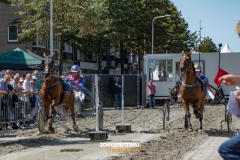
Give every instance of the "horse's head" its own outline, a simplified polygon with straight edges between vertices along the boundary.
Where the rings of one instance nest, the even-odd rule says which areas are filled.
[[[182,56],[180,60],[180,69],[182,73],[184,73],[188,71],[193,70],[194,73],[194,68],[192,68],[193,66],[193,64],[191,60],[191,52],[187,53],[186,51],[185,54],[183,50],[182,55]]]
[[[45,60],[44,69],[44,78],[48,79],[52,76],[54,75],[54,62],[52,58],[53,57],[55,53],[52,54],[52,56],[46,56],[45,52],[44,55]]]

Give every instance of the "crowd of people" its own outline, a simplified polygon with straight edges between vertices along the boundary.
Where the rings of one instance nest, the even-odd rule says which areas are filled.
[[[41,86],[42,81],[40,79],[40,75],[37,69],[31,73],[23,74],[16,73],[12,70],[6,70],[4,77],[0,81],[0,95],[1,103],[0,107],[2,113],[4,113],[1,117],[0,122],[4,122],[12,120],[10,114],[9,116],[9,111],[15,115],[15,120],[21,118],[27,119],[31,119],[35,120],[37,118],[37,114],[38,108],[42,105],[40,95]],[[76,86],[71,85],[72,90],[73,89],[75,97],[75,100],[79,101],[83,101],[85,96],[81,90],[81,86],[84,86],[84,77],[80,75],[80,67],[77,65],[73,65],[71,68],[71,75],[64,77],[60,77],[68,82],[71,81],[75,82]],[[28,106],[24,107],[24,113],[25,113],[24,117],[19,117],[19,111],[16,112],[14,109],[15,102],[19,102],[20,101],[28,102]],[[8,129],[18,129],[15,123],[11,124],[7,124]],[[77,116],[82,117],[80,112],[81,108],[76,108],[75,112]],[[12,98],[13,103],[11,104],[7,101]],[[19,95],[22,95],[20,99]]]
[[[40,97],[40,93],[41,85],[40,76],[38,70],[36,70],[31,73],[24,74],[20,75],[19,73],[14,73],[14,71],[12,70],[6,70],[4,77],[0,79],[0,88],[1,108],[1,112],[3,113],[1,118],[1,122],[8,121],[20,118],[18,113],[21,111],[18,111],[14,110],[15,104],[15,102],[23,101],[25,102],[27,101],[28,106],[25,106],[25,112],[24,110],[25,115],[21,115],[25,117],[23,118],[30,119],[35,119],[37,114],[37,109],[41,104]],[[14,128],[15,129],[19,128],[18,127],[15,123],[11,124],[7,124],[7,127],[10,129]],[[15,118],[11,119],[12,118],[9,114],[9,109]],[[12,103],[9,103],[8,99],[12,99]]]

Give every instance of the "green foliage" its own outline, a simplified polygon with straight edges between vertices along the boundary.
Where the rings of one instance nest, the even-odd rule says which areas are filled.
[[[9,5],[13,3],[15,1],[13,0],[0,0],[0,3],[4,3]]]
[[[168,0],[157,0],[153,1],[137,0],[102,0],[101,2],[105,9],[102,15],[98,17],[99,22],[101,22],[103,29],[99,32],[97,34],[84,36],[80,35],[72,35],[71,38],[75,39],[75,44],[80,41],[81,47],[89,51],[103,48],[103,46],[108,46],[107,43],[110,43],[117,48],[119,48],[119,41],[123,42],[125,50],[131,51],[137,53],[143,53],[145,49],[147,53],[151,53],[152,37],[152,22],[153,18],[159,16],[168,14],[173,15],[169,18],[156,19],[154,25],[154,53],[165,53],[166,49],[169,52],[179,53],[184,49],[188,49],[194,46],[195,41],[196,33],[192,33],[187,29],[188,25],[182,17],[181,19],[181,13],[177,11],[177,8]],[[80,37],[80,39],[72,38],[74,37]],[[90,46],[87,44],[91,44]]]
[[[86,35],[90,33],[92,34],[98,31],[96,22],[98,22],[95,15],[100,13],[96,10],[102,6],[98,3],[92,3],[91,1],[79,0],[78,1],[74,0],[53,0],[53,27],[54,39],[55,43],[61,42],[60,35],[66,35],[74,33],[81,35]],[[36,40],[40,38],[44,41],[46,41],[49,39],[50,27],[50,0],[29,0],[27,1],[23,0],[19,0],[18,6],[23,8],[23,10],[17,13],[21,16],[21,20],[19,22],[20,27],[20,31],[19,37],[21,41],[27,41]]]
[[[201,41],[200,47],[200,51],[203,53],[213,52],[217,52],[218,50],[215,43],[213,43],[212,39],[208,37],[204,37],[203,40],[204,41]]]
[[[112,46],[119,49],[119,41],[123,42],[124,49],[136,53],[143,53],[145,49],[147,53],[151,53],[152,39],[152,21],[154,17],[161,16],[168,14],[172,17],[156,19],[154,23],[154,53],[165,53],[167,49],[167,53],[178,53],[184,50],[189,50],[194,47],[197,37],[196,32],[192,33],[188,30],[188,23],[183,19],[181,14],[170,0],[156,0],[152,1],[140,0],[100,0],[96,1],[90,0],[53,0],[53,27],[54,43],[61,43],[65,42],[79,47],[84,52],[95,53],[101,51],[107,54],[109,53],[109,48]],[[48,41],[50,33],[50,0],[19,0],[18,6],[24,9],[17,14],[21,15],[21,19],[14,22],[19,24],[20,28],[19,40],[23,42],[28,41],[35,41],[40,39],[43,41]]]

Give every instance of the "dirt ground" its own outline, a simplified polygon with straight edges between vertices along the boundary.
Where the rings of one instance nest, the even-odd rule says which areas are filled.
[[[143,139],[148,136],[148,139],[140,141],[140,152],[134,153],[129,153],[118,155],[107,155],[101,159],[116,160],[126,160],[130,159],[134,160],[157,159],[162,159],[166,160],[171,159],[199,159],[195,157],[195,151],[205,143],[214,143],[213,138],[227,138],[237,134],[237,131],[240,127],[240,122],[237,118],[233,117],[232,129],[231,133],[227,131],[227,125],[224,120],[224,106],[221,105],[217,106],[205,106],[203,125],[203,131],[199,133],[195,131],[189,132],[184,129],[184,110],[180,107],[173,107],[171,108],[169,125],[167,130],[163,130],[162,119],[162,108],[152,109],[126,109],[124,113],[126,123],[131,125],[133,133],[127,133],[126,137],[130,134],[133,134],[129,137]],[[43,148],[43,146],[54,146],[61,145],[62,140],[69,138],[79,138],[77,137],[85,138],[85,142],[90,146],[96,150],[96,155],[99,148],[95,144],[91,144],[88,134],[89,131],[94,131],[96,123],[94,116],[78,119],[77,123],[79,127],[79,132],[77,133],[73,130],[71,121],[63,122],[53,124],[56,128],[56,134],[50,134],[46,132],[46,134],[39,133],[37,128],[24,131],[13,131],[8,135],[4,135],[1,132],[0,141],[0,157],[8,157],[16,155],[33,148],[38,149]],[[115,132],[116,124],[121,124],[121,110],[104,110],[104,130],[109,132],[108,142],[114,142],[114,136],[110,136]],[[191,122],[194,130],[198,128],[198,121],[192,113]],[[118,137],[118,142],[124,141],[124,135]],[[9,141],[3,141],[6,137],[10,139]],[[91,159],[100,159],[93,156]],[[79,157],[74,159],[84,159],[79,156]],[[206,159],[211,159],[211,157],[207,157]],[[82,142],[79,146],[84,145]],[[218,152],[215,149],[214,152]]]

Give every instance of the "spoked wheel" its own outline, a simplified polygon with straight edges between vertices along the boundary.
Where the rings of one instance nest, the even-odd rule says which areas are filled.
[[[165,130],[167,127],[167,121],[169,121],[169,116],[170,110],[169,103],[165,103],[163,110],[162,121],[163,119],[163,129]]]
[[[38,123],[39,131],[42,133],[46,132],[45,131],[46,121],[45,112],[43,108],[41,106],[38,111]]]
[[[227,115],[226,113],[227,127],[228,131],[231,131],[232,119],[232,114],[228,111],[226,111]]]

